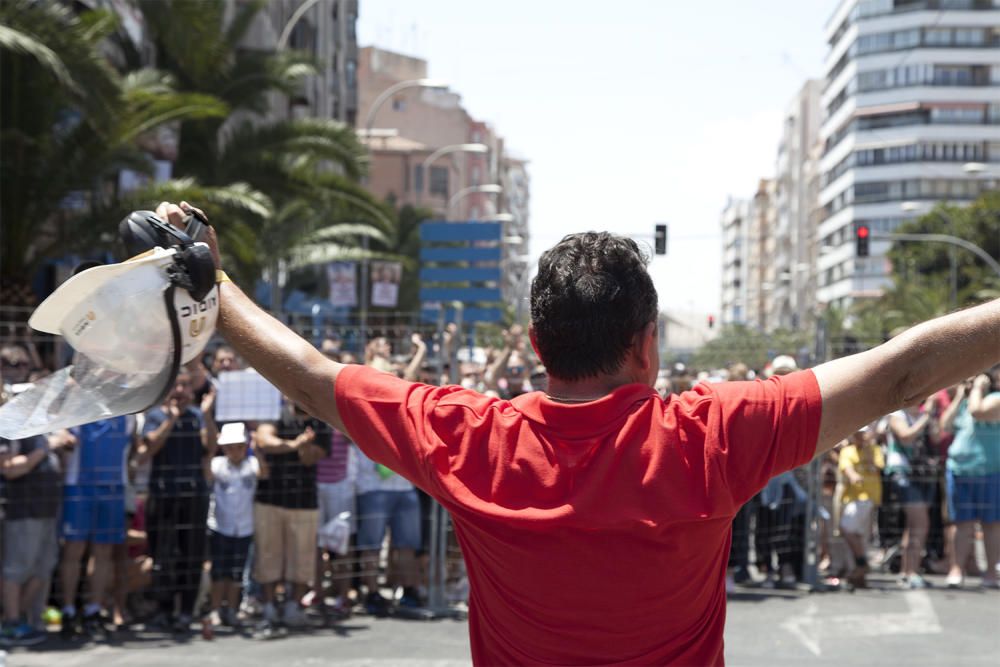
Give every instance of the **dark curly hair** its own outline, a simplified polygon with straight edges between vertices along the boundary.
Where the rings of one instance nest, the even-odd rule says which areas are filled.
[[[620,370],[635,336],[644,326],[656,320],[658,311],[657,294],[646,268],[648,258],[633,240],[608,233],[586,232],[567,236],[541,256],[537,274],[531,284],[531,315],[536,344],[543,363],[551,376],[565,380],[577,380],[604,374],[613,374]]]

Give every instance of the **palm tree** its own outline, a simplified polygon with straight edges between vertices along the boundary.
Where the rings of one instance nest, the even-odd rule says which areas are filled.
[[[222,187],[243,181],[252,191],[264,194],[274,205],[274,215],[227,216],[219,222],[224,247],[238,250],[228,260],[240,276],[253,281],[265,266],[274,267],[279,260],[290,259],[297,244],[311,238],[314,243],[321,238],[309,236],[327,227],[349,223],[370,226],[370,234],[390,234],[395,225],[393,210],[378,201],[358,183],[366,168],[366,152],[351,127],[328,119],[266,120],[270,94],[298,95],[304,77],[315,72],[311,61],[304,53],[252,51],[240,46],[253,19],[265,4],[259,1],[238,5],[235,16],[227,22],[224,0],[179,0],[168,4],[152,0],[142,0],[140,4],[153,34],[157,50],[157,63],[174,74],[182,90],[210,92],[224,100],[233,112],[231,118],[190,121],[183,123],[177,173],[194,178],[198,184]],[[357,243],[358,235],[345,236],[341,227],[339,239]]]
[[[0,148],[0,210],[3,214],[2,275],[5,305],[30,305],[29,280],[43,263],[75,249],[83,249],[114,228],[119,218],[105,215],[117,208],[114,178],[123,167],[147,174],[153,171],[152,161],[135,145],[138,138],[164,124],[191,118],[225,118],[229,108],[212,95],[175,92],[170,76],[146,68],[121,77],[105,58],[101,45],[115,30],[114,16],[105,12],[88,12],[78,15],[58,3],[6,0],[0,6]]]

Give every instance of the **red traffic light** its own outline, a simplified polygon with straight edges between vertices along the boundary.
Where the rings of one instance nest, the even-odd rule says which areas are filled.
[[[869,237],[870,232],[868,226],[859,226],[857,229],[857,236],[863,239]]]

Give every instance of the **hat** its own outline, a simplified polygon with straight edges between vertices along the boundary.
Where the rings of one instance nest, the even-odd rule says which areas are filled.
[[[221,446],[236,444],[246,444],[248,441],[246,426],[243,422],[226,423],[222,427],[219,434],[217,443]]]
[[[798,370],[798,367],[795,359],[787,355],[780,355],[772,361],[771,368],[773,373],[789,373]]]

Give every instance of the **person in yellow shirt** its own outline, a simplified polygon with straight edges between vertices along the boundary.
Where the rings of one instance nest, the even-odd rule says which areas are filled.
[[[874,431],[867,426],[850,436],[850,444],[840,452],[838,465],[842,486],[840,526],[842,534],[850,549],[855,560],[855,566],[847,578],[848,583],[856,587],[866,587],[866,576],[868,571],[867,552],[868,540],[871,534],[874,510],[881,504],[882,488],[881,471],[884,467],[884,458],[881,450],[875,442]]]

